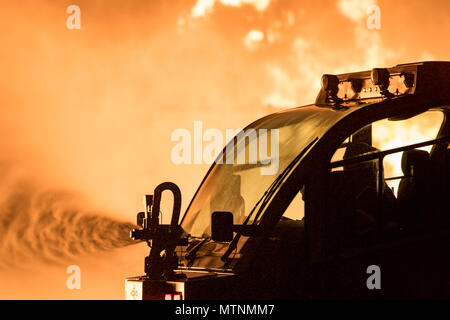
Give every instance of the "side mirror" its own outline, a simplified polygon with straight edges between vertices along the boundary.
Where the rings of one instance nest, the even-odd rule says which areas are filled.
[[[244,236],[259,236],[262,234],[259,226],[251,224],[249,225],[237,225],[233,224],[233,215],[231,212],[221,211],[216,211],[212,213],[211,222],[211,237],[213,241],[222,242],[230,242],[233,238],[233,232],[237,233]]]
[[[216,211],[212,213],[211,222],[211,237],[213,241],[224,242],[230,242],[233,238],[233,214],[230,212],[220,211]]]

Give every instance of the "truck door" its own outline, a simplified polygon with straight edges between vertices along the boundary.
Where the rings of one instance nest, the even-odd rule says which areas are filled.
[[[333,156],[329,173],[326,204],[326,221],[327,289],[326,296],[334,298],[409,298],[444,297],[450,294],[449,231],[448,206],[442,195],[448,182],[443,178],[448,172],[445,156],[448,152],[448,137],[446,133],[444,117],[442,111],[429,111],[409,119],[395,122],[384,120],[372,123],[372,145],[359,141],[346,140]]]

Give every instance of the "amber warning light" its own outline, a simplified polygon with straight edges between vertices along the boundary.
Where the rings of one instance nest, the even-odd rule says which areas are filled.
[[[450,64],[447,62],[422,62],[417,63],[398,65],[391,68],[375,68],[369,71],[365,71],[338,75],[330,74],[324,74],[321,79],[321,89],[316,100],[316,105],[341,107],[339,106],[349,106],[353,103],[369,102],[374,99],[388,99],[410,95],[421,95],[429,99],[437,98],[448,95],[448,90],[437,81],[438,85],[431,87],[430,83],[436,83],[436,79],[445,78],[450,76]]]

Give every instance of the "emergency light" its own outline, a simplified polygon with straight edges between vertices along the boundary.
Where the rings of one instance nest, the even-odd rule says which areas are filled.
[[[322,76],[321,83],[321,89],[316,100],[316,105],[321,106],[348,107],[355,103],[359,103],[376,99],[389,99],[411,95],[426,97],[429,101],[435,99],[442,100],[450,98],[450,90],[442,83],[440,83],[432,80],[437,79],[445,79],[450,78],[450,62],[422,62],[418,63],[403,64],[390,68],[375,68],[370,71],[359,72],[336,75],[326,74]]]

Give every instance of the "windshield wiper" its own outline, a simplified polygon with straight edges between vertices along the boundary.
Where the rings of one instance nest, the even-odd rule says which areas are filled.
[[[306,152],[314,145],[318,139],[317,137],[303,149],[289,164],[272,183],[262,196],[257,202],[247,217],[243,224],[246,225],[249,221],[255,210],[259,205],[259,209],[252,224],[256,224],[259,217],[263,211],[271,197],[279,187],[284,179],[296,165]],[[235,249],[240,238],[240,234],[237,234],[233,239],[230,244],[227,250],[221,258],[222,261],[227,261],[229,256]]]

